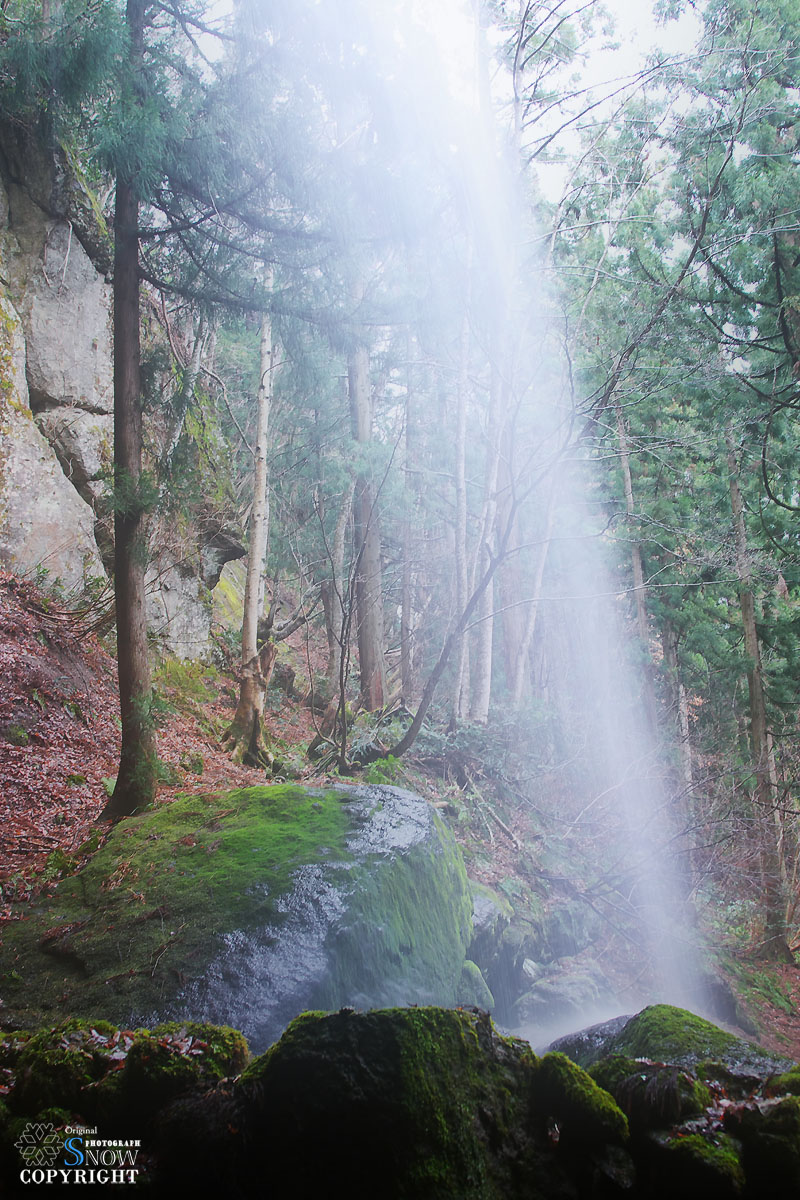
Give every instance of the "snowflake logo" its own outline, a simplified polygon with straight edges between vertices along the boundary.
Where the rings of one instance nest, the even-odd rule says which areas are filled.
[[[50,1167],[62,1149],[62,1138],[55,1132],[52,1123],[41,1123],[29,1122],[15,1144],[23,1160],[28,1167]]]

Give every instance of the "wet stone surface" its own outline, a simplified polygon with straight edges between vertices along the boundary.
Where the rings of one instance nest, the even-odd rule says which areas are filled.
[[[470,931],[471,900],[463,864],[450,834],[427,803],[412,793],[393,787],[369,786],[342,790],[340,801],[349,821],[344,853],[293,870],[291,890],[271,901],[278,917],[262,924],[258,915],[267,898],[263,885],[256,882],[247,890],[253,901],[251,918],[220,936],[218,948],[200,975],[156,1011],[141,1014],[144,1023],[176,1018],[189,1011],[195,1019],[221,1022],[242,1029],[256,1053],[273,1043],[292,1018],[305,1009],[367,1008],[414,1003],[455,1004]]]

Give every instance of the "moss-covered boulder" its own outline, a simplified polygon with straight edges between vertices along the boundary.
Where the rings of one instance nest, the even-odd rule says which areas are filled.
[[[13,1199],[31,1194],[19,1172],[30,1156],[54,1150],[53,1169],[76,1165],[67,1140],[78,1126],[97,1148],[119,1145],[136,1147],[136,1195],[219,1194],[242,1200],[276,1190],[301,1200],[342,1193],[359,1200],[607,1200],[747,1200],[800,1195],[800,1098],[766,1098],[766,1083],[744,1102],[733,1102],[714,1086],[706,1090],[683,1068],[616,1057],[597,1065],[594,1079],[560,1052],[538,1057],[526,1042],[500,1035],[485,1011],[411,1006],[370,1012],[305,1013],[290,1023],[282,1038],[263,1055],[248,1062],[244,1038],[234,1030],[194,1024],[132,1030],[75,1021],[48,1030],[10,1035],[0,1043],[0,1194]],[[631,1106],[631,1123],[610,1092]],[[641,1088],[630,1083],[638,1070]]]
[[[639,1173],[640,1185],[645,1195],[655,1200],[671,1200],[679,1196],[683,1200],[735,1200],[744,1194],[761,1195],[760,1191],[745,1193],[746,1181],[741,1159],[739,1143],[724,1133],[708,1130],[702,1132],[680,1130],[674,1133],[653,1136],[652,1141],[652,1153],[642,1165]]]
[[[800,1065],[795,1065],[792,1069],[770,1079],[765,1089],[767,1096],[778,1096],[789,1094],[800,1097]]]
[[[209,1123],[208,1108],[189,1102],[174,1106],[161,1125],[162,1141],[185,1184],[185,1166],[198,1142],[211,1147],[207,1162],[198,1164],[203,1177],[242,1195],[257,1195],[267,1162],[271,1177],[290,1180],[292,1196],[314,1197],[343,1189],[348,1195],[386,1200],[496,1200],[548,1200],[594,1194],[593,1173],[603,1171],[599,1152],[606,1142],[622,1142],[628,1133],[624,1115],[584,1072],[558,1055],[538,1060],[526,1042],[500,1036],[485,1013],[413,1007],[364,1013],[305,1014],[293,1022],[276,1045],[247,1068],[233,1092],[220,1096],[220,1114]],[[214,1136],[223,1116],[237,1132],[224,1143]]]
[[[0,1041],[0,1084],[5,1099],[0,1104],[0,1196],[28,1196],[41,1184],[87,1182],[77,1177],[26,1178],[19,1173],[26,1167],[57,1171],[75,1165],[110,1167],[125,1164],[137,1168],[125,1183],[138,1183],[137,1194],[154,1194],[145,1187],[152,1176],[146,1161],[164,1107],[190,1095],[204,1095],[227,1078],[240,1074],[250,1057],[245,1039],[237,1030],[200,1024],[165,1025],[153,1030],[121,1030],[105,1022],[83,1022],[74,1019],[62,1025],[32,1033],[21,1031]],[[126,1148],[121,1159],[109,1146],[117,1144]],[[88,1182],[103,1183],[109,1178],[98,1177]]]
[[[628,1138],[628,1122],[611,1095],[601,1087],[583,1070],[562,1054],[553,1051],[536,1062],[533,1075],[533,1105],[537,1111],[556,1119],[566,1133],[568,1143],[576,1138],[583,1145],[624,1144]]]
[[[704,1112],[712,1098],[708,1087],[678,1066],[633,1059],[622,1055],[612,1055],[589,1068],[589,1073],[598,1085],[612,1095],[635,1129],[653,1129],[669,1127]]]
[[[0,1079],[11,1115],[42,1120],[42,1114],[53,1109],[80,1115],[85,1121],[133,1119],[139,1127],[152,1120],[156,1112],[169,1101],[186,1092],[206,1088],[228,1076],[239,1074],[251,1056],[244,1036],[237,1030],[193,1022],[165,1024],[152,1030],[121,1030],[105,1022],[72,1021],[34,1033],[20,1032],[0,1041]]]
[[[756,1196],[800,1196],[800,1097],[788,1096],[781,1099],[750,1102],[730,1107],[725,1114],[725,1129],[743,1145],[743,1163],[752,1194]]]
[[[612,1055],[642,1058],[691,1069],[705,1078],[724,1077],[726,1082],[738,1079],[757,1081],[777,1072],[789,1071],[793,1063],[724,1030],[692,1012],[665,1004],[650,1005],[631,1018],[615,1020],[558,1040],[552,1047],[566,1054],[585,1068]]]
[[[307,1008],[369,1007],[413,1002],[455,1004],[462,997],[465,953],[470,938],[472,904],[461,854],[436,812],[419,797],[393,787],[340,788],[327,791],[286,786],[243,789],[212,796],[187,797],[118,824],[108,841],[81,872],[62,881],[54,893],[4,934],[0,967],[6,1023],[30,1027],[56,1021],[65,1013],[127,1025],[191,1019],[240,1027],[256,1050],[267,1047],[295,1015]]]

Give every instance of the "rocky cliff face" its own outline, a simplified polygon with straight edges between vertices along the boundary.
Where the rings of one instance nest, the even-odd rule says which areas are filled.
[[[0,128],[0,565],[20,575],[37,577],[46,587],[58,586],[69,597],[77,597],[86,587],[106,582],[113,569],[113,514],[108,482],[113,460],[113,400],[111,239],[95,201],[63,149],[49,155],[11,130]],[[179,546],[168,544],[163,530],[154,525],[148,600],[151,630],[166,648],[186,658],[202,657],[210,647],[210,591],[225,560],[241,552],[228,536],[219,565],[219,530],[213,529]]]
[[[0,185],[0,269],[2,320],[0,331],[0,472],[0,561],[16,574],[37,574],[52,583],[58,580],[68,594],[78,593],[90,579],[106,579],[95,533],[102,474],[110,462],[113,427],[113,399],[109,286],[95,268],[66,215],[54,221],[23,187],[6,178]]]

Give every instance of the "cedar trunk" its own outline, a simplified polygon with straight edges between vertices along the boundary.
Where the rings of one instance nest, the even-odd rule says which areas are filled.
[[[139,204],[134,187],[123,180],[116,181],[113,329],[114,343],[115,591],[121,726],[121,753],[116,785],[102,816],[117,818],[131,814],[153,802],[156,779],[156,741],[151,712],[151,685],[148,652],[145,596],[146,544],[146,514],[141,495],[142,455],[142,420],[140,374],[140,358],[138,236]],[[142,8],[138,2],[128,4],[128,19],[132,37],[132,54],[141,46]]]
[[[749,562],[743,499],[739,483],[739,472],[731,431],[727,430],[726,437],[729,483],[736,549],[736,563],[745,648],[748,661],[747,673],[750,717],[750,748],[755,777],[754,801],[761,844],[761,865],[765,926],[763,954],[768,959],[792,962],[793,958],[787,944],[786,905],[782,884],[779,838],[777,826],[777,802],[771,741],[768,726],[763,671],[756,621],[755,599]]]

